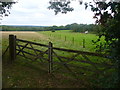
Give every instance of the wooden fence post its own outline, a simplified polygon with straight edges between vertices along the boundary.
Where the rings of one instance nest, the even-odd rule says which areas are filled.
[[[85,48],[85,39],[83,39],[83,48]]]
[[[53,47],[51,42],[49,42],[48,53],[49,65],[49,73],[51,73],[53,69],[53,65],[52,56],[53,51],[52,47]]]
[[[14,61],[16,57],[16,36],[12,35],[9,35],[9,49],[10,61],[11,63],[14,62]]]

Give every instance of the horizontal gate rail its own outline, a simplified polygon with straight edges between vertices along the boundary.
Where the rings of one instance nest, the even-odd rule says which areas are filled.
[[[37,54],[33,54],[26,51],[20,50],[21,49],[17,49],[15,50],[20,52],[18,53],[22,52],[22,54],[25,53],[30,55],[36,57],[34,60],[41,58],[47,60],[48,62],[48,59],[46,58],[41,57],[42,55],[47,54],[47,51],[49,50],[43,51],[37,50],[41,53]],[[25,55],[17,54],[18,55],[26,57]],[[17,45],[20,46],[22,45]],[[23,45],[23,47],[24,47],[24,46]],[[25,48],[26,48],[26,47],[25,46]],[[27,48],[28,48],[28,47],[27,46]],[[29,58],[28,57],[28,59],[29,59]]]
[[[28,49],[35,50],[35,51],[43,53],[43,51],[41,50],[35,49],[30,47],[24,47],[26,48]],[[22,47],[23,47],[25,46],[21,45],[17,45],[17,46]]]
[[[34,54],[32,54],[26,51],[21,50],[17,49],[16,48],[17,51],[22,52],[33,56],[37,56]]]
[[[28,43],[41,46],[48,47],[48,45],[37,43],[25,40],[17,39],[16,40],[16,41],[25,42],[23,43]]]
[[[96,53],[88,52],[75,50],[67,49],[61,48],[53,47],[53,49],[63,51],[74,53],[78,53],[88,55],[96,56],[101,57],[108,58],[108,55]]]

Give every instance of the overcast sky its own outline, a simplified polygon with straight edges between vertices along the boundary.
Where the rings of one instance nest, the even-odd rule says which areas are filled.
[[[92,18],[94,14],[93,13],[90,9],[90,8],[86,10],[85,11],[85,6],[83,5],[79,5],[79,2],[78,4],[77,0],[72,2],[71,6],[75,7],[73,12],[68,12],[67,14],[63,14],[59,13],[58,15],[55,15],[54,11],[52,10],[47,9],[48,5],[49,7],[49,1],[51,0],[19,0],[17,4],[14,4],[11,10],[10,9],[11,14],[7,17],[4,17],[2,21],[2,24],[5,25],[32,25],[49,26],[56,25],[60,26],[61,25],[65,25],[73,23],[77,23],[82,24],[80,23],[87,24],[93,24],[95,21],[96,20]],[[89,0],[88,0],[86,1],[91,1]]]

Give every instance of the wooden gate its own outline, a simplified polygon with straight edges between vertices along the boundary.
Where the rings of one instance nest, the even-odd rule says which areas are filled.
[[[38,43],[24,40],[18,39],[14,35],[10,35],[9,38],[9,43],[10,59],[12,63],[16,58],[17,54],[18,55],[31,60],[33,61],[40,60],[40,62],[44,63],[48,63],[48,72],[51,73],[56,72],[60,70],[65,71],[66,73],[65,69],[74,75],[78,74],[79,75],[80,73],[85,75],[89,72],[94,72],[91,74],[103,74],[104,76],[104,72],[109,69],[110,69],[114,66],[111,62],[107,55],[105,55],[94,53],[81,51],[66,49],[53,47],[52,43],[50,41],[48,45]],[[31,50],[33,51],[28,51]],[[31,56],[28,56],[29,55]]]

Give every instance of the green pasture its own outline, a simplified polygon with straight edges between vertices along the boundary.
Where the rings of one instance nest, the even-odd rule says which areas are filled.
[[[17,39],[18,38],[31,41],[40,43],[45,44],[49,44],[47,43],[52,42],[54,47],[58,47],[63,48],[77,50],[86,51],[95,52],[96,49],[95,48],[96,44],[95,46],[93,42],[92,41],[92,40],[96,41],[98,38],[99,37],[94,34],[89,34],[79,33],[71,32],[71,30],[60,30],[55,32],[48,31],[36,32],[36,34],[33,34],[29,33],[31,34],[21,33],[22,34],[14,33],[16,34],[12,33],[15,35],[17,35]],[[7,43],[9,34],[3,34],[3,44],[6,44],[2,46],[4,47],[3,48],[5,47],[6,48]],[[102,37],[102,42],[104,42],[104,40]],[[83,47],[83,42],[85,47],[84,49]],[[84,39],[84,43],[83,41]]]
[[[47,39],[53,43],[55,47],[60,47],[70,49],[85,51],[95,52],[96,49],[95,48],[96,44],[95,46],[93,42],[92,41],[92,40],[96,41],[98,38],[99,37],[94,34],[77,33],[73,32],[70,30],[63,30],[59,31],[51,32],[52,31],[38,32],[43,34],[47,37],[49,38]],[[102,42],[104,42],[104,38],[102,38]],[[83,47],[83,42],[85,46],[85,48],[83,48]]]

